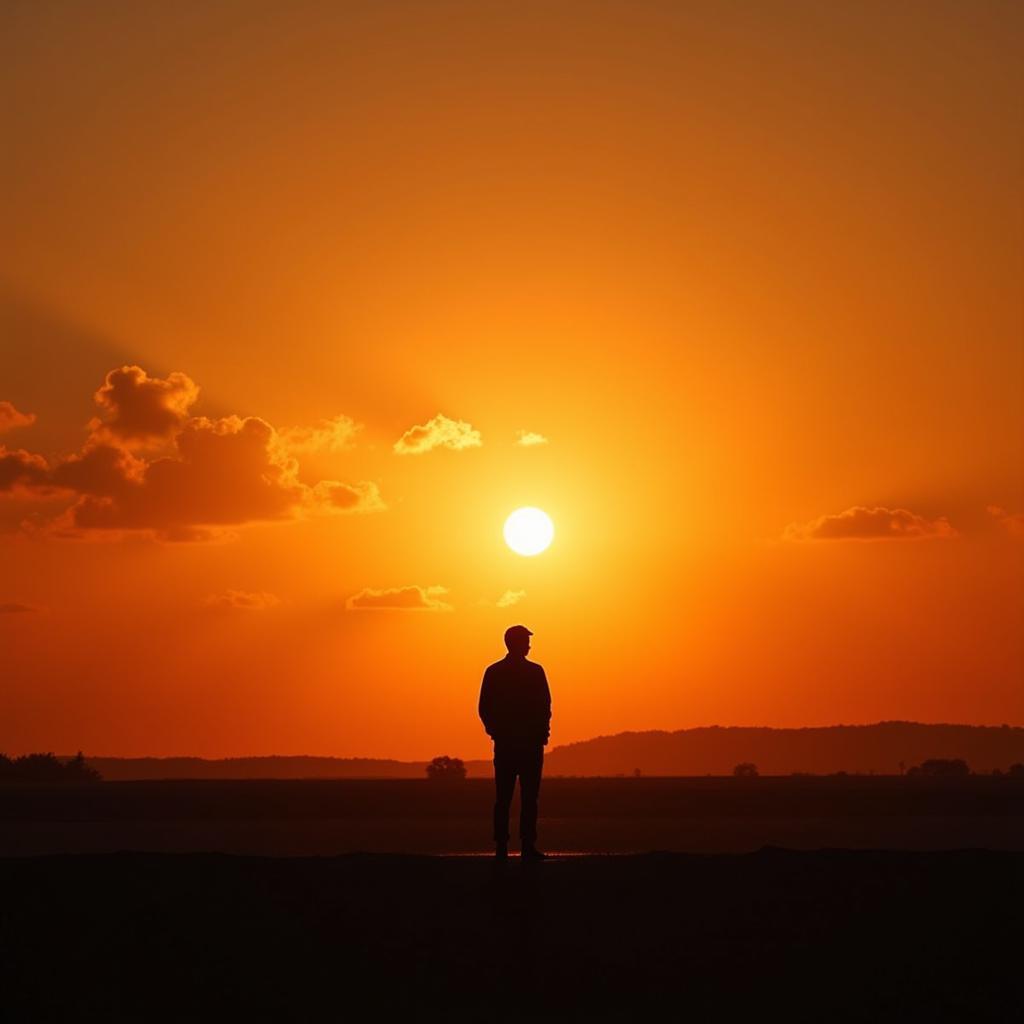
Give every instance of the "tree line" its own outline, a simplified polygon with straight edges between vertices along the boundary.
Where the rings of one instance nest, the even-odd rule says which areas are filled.
[[[39,782],[101,782],[102,776],[96,769],[88,765],[83,754],[80,750],[73,758],[63,760],[50,753],[30,753],[12,759],[0,752],[0,782],[16,781]]]

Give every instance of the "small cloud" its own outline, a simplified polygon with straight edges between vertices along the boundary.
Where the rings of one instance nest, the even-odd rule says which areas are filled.
[[[1024,513],[1011,513],[999,506],[991,505],[986,507],[989,513],[1011,536],[1024,537]]]
[[[453,611],[452,606],[439,599],[439,595],[448,594],[448,588],[437,586],[424,587],[416,586],[408,586],[399,588],[377,589],[366,588],[348,599],[345,607],[350,610],[366,609],[379,610],[416,610]]]
[[[548,438],[541,434],[532,431],[520,430],[518,433],[518,438],[516,444],[522,446],[532,446],[541,445],[549,443]]]
[[[222,609],[233,609],[249,611],[263,611],[280,605],[280,599],[274,594],[267,592],[252,592],[229,589],[223,593],[209,595],[203,603],[207,607]]]
[[[0,614],[14,614],[14,615],[34,612],[40,610],[32,606],[15,602],[7,602],[5,603],[0,603]]]
[[[138,365],[126,366],[108,372],[103,385],[93,394],[102,414],[90,421],[89,426],[95,438],[131,445],[142,445],[169,440],[184,427],[188,419],[188,411],[198,398],[199,388],[185,373],[171,372],[166,379],[150,376]]]
[[[511,606],[520,602],[526,595],[526,590],[520,590],[516,591],[508,589],[497,599],[496,606],[502,608]]]
[[[458,450],[481,446],[482,442],[480,432],[474,429],[468,422],[453,420],[439,413],[425,424],[412,427],[394,444],[393,449],[397,454],[421,454],[440,447]]]
[[[28,426],[35,422],[37,418],[35,414],[19,412],[10,401],[0,401],[0,433],[22,427]]]
[[[152,531],[153,539],[159,542],[173,544],[200,543],[220,543],[238,540],[238,531],[224,528],[212,528],[182,524]]]
[[[790,524],[784,532],[784,540],[873,540],[896,539],[946,538],[957,536],[957,532],[944,516],[931,519],[903,509],[889,509],[882,507],[869,508],[856,506],[838,514],[825,515],[804,525]]]
[[[310,510],[329,513],[363,513],[387,509],[386,505],[381,497],[377,483],[370,481],[363,481],[353,484],[347,484],[336,481],[321,481],[310,489]]]
[[[304,454],[318,452],[336,452],[345,450],[354,446],[354,438],[362,427],[348,416],[339,415],[329,419],[321,419],[314,427],[292,427],[279,432],[280,443],[292,454]]]

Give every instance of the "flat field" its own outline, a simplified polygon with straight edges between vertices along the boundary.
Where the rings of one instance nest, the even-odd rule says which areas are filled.
[[[574,853],[699,852],[751,852],[766,846],[808,850],[826,848],[912,850],[984,849],[1024,851],[1024,780],[983,776],[946,780],[873,776],[844,777],[702,778],[549,778],[541,788],[539,838],[544,849]],[[493,784],[486,779],[447,784],[400,780],[190,780],[119,782],[73,786],[0,786],[0,855],[133,851],[168,852],[217,852],[279,856],[331,855],[345,852],[468,853],[489,851]],[[516,834],[518,803],[512,812],[512,833]]]

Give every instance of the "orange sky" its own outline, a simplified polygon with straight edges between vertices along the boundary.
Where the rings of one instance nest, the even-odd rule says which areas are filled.
[[[501,631],[525,622],[553,691],[553,745],[623,730],[718,724],[811,725],[888,719],[1024,724],[1024,255],[1021,6],[1013,3],[258,3],[80,3],[8,4],[0,14],[3,245],[0,257],[0,750],[103,754],[489,756],[475,707],[483,667],[502,655]],[[557,526],[553,547],[531,560],[509,552],[500,535],[505,515],[526,504],[544,507]],[[441,416],[418,450],[395,451],[399,438]],[[394,608],[359,608],[361,592],[392,589]],[[518,445],[521,430],[543,435],[544,444]]]

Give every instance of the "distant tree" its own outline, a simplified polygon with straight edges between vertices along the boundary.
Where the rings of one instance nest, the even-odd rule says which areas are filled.
[[[88,765],[82,751],[80,749],[75,756],[65,763],[64,767],[67,779],[71,781],[81,781],[88,782],[101,781],[102,777],[98,770]]]
[[[14,769],[12,760],[4,754],[0,753],[0,780],[10,779],[13,775]]]
[[[1012,778],[1024,778],[1024,763],[1015,763],[1010,765],[1006,775]]]
[[[966,777],[970,775],[970,770],[966,761],[962,759],[947,759],[936,758],[923,761],[920,765],[910,768],[906,774],[919,777],[938,777],[943,778]]]
[[[736,765],[733,770],[733,776],[739,778],[750,778],[759,777],[759,772],[755,763],[749,762],[743,762]]]
[[[642,777],[642,770],[638,767],[634,769],[633,775],[636,779]]]
[[[462,780],[466,778],[466,768],[464,762],[460,759],[447,756],[437,756],[426,767],[426,773],[429,779],[435,781],[443,781]]]

